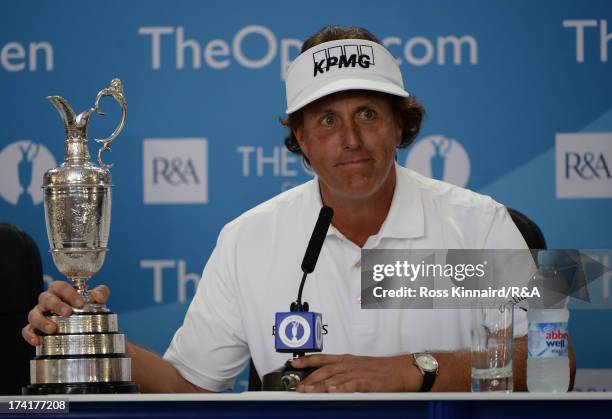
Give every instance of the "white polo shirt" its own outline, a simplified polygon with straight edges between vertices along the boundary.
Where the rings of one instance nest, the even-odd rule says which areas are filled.
[[[275,353],[272,331],[276,312],[289,311],[289,304],[295,300],[302,274],[300,267],[305,250],[322,205],[318,182],[314,179],[279,195],[246,212],[223,228],[208,262],[183,324],[176,333],[165,356],[189,382],[212,391],[222,391],[233,386],[234,379],[252,358],[259,374],[263,375],[282,366],[290,355]],[[323,337],[324,353],[382,356],[437,350],[458,350],[470,347],[470,310],[360,310],[360,249],[331,225],[314,272],[307,277],[302,299],[310,304],[310,310],[321,313],[327,334]],[[363,248],[400,249],[521,249],[527,246],[504,206],[483,195],[423,176],[396,164],[397,183],[389,213],[378,234],[369,238]],[[526,335],[526,316],[516,309],[515,336]]]

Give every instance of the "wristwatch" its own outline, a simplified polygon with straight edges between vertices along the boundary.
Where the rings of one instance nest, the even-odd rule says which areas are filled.
[[[438,374],[438,363],[436,359],[430,354],[426,353],[413,353],[414,359],[414,365],[419,369],[423,376],[423,380],[421,388],[420,387],[419,392],[427,392],[434,386],[435,379]]]

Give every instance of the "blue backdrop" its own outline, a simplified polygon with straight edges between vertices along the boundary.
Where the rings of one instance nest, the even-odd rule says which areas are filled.
[[[121,327],[132,340],[162,354],[182,319],[204,265],[223,225],[254,205],[310,178],[297,157],[285,151],[282,142],[286,130],[277,122],[285,108],[283,76],[288,63],[297,56],[302,41],[326,24],[366,26],[384,42],[399,62],[407,89],[419,99],[429,113],[415,145],[399,153],[398,161],[424,173],[484,193],[532,218],[542,229],[550,248],[612,248],[612,4],[608,1],[432,1],[346,1],[274,2],[120,1],[92,2],[27,0],[0,3],[0,220],[15,223],[32,235],[43,251],[48,249],[40,187],[43,172],[63,160],[64,136],[60,117],[44,97],[56,94],[65,97],[78,113],[91,106],[96,93],[114,77],[122,78],[129,107],[127,125],[106,159],[113,163],[113,214],[107,262],[91,284],[107,283],[113,291],[109,306],[119,313]],[[612,368],[610,357],[612,318],[608,310],[574,310],[570,326],[580,369]],[[108,137],[120,113],[112,100],[104,101],[109,116],[92,118],[90,138]],[[47,251],[42,252],[47,281],[61,278]],[[609,299],[609,278],[597,284],[604,298]]]

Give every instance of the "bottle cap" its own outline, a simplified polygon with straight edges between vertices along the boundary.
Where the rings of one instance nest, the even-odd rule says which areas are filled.
[[[539,250],[537,257],[538,262],[538,266],[542,267],[543,266],[556,266],[558,263],[560,255],[560,252],[556,250]]]

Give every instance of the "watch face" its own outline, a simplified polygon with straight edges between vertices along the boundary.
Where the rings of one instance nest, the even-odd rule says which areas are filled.
[[[427,372],[433,372],[437,371],[438,367],[438,363],[436,359],[432,355],[428,354],[420,354],[415,357],[416,362],[420,368]]]

